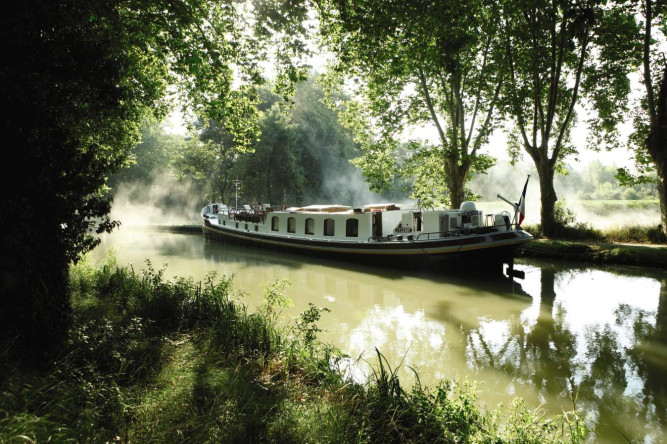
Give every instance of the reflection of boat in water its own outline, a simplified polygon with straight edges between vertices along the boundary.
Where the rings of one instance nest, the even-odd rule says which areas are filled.
[[[429,211],[402,209],[394,204],[378,204],[355,208],[338,205],[314,205],[306,207],[275,209],[268,205],[256,207],[230,208],[223,204],[209,204],[201,210],[204,234],[210,237],[261,246],[286,249],[294,252],[318,254],[338,259],[360,261],[368,263],[404,265],[445,260],[452,265],[458,265],[477,271],[499,269],[504,264],[512,266],[516,248],[532,240],[532,236],[521,228],[517,219],[519,204],[516,205],[514,218],[507,212],[486,215],[471,202],[464,202],[458,210],[435,210]]]

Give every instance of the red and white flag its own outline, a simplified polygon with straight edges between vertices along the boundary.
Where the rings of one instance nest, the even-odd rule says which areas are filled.
[[[517,205],[519,213],[518,225],[520,225],[523,221],[525,217],[525,199],[527,187],[530,176],[529,174],[523,189],[523,191],[518,204]]]

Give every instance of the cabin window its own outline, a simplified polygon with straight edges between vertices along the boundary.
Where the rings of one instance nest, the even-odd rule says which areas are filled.
[[[226,225],[226,221],[223,220],[223,225]]]
[[[238,228],[239,227],[239,223],[237,222],[235,222],[235,228]]]
[[[305,234],[310,235],[314,235],[314,219],[312,218],[307,218],[305,221]]]
[[[346,236],[349,237],[358,237],[358,220],[353,218],[351,218],[346,220]]]
[[[325,219],[324,222],[324,236],[334,236],[334,220],[332,219]]]
[[[273,216],[272,218],[271,227],[272,231],[279,231],[279,219],[277,216]]]
[[[295,233],[296,231],[296,221],[294,217],[289,217],[287,223],[287,232],[290,233]]]
[[[254,227],[254,231],[256,231],[257,233],[258,229],[258,225],[255,224]]]
[[[245,230],[248,230],[248,225],[246,222],[245,226]]]

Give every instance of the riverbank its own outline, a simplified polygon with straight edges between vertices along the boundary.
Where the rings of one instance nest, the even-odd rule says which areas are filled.
[[[521,401],[490,411],[478,406],[473,382],[444,380],[435,388],[403,387],[394,366],[377,351],[377,363],[365,384],[346,379],[344,365],[355,364],[337,350],[317,340],[317,323],[324,311],[312,305],[294,320],[282,320],[282,309],[289,305],[286,280],[265,286],[264,303],[255,313],[248,313],[242,302],[242,290],[234,288],[231,278],[216,279],[213,275],[202,284],[183,279],[166,281],[161,270],[136,271],[118,267],[112,261],[95,268],[82,265],[72,268],[71,279],[73,318],[69,339],[56,360],[40,369],[20,363],[0,363],[0,442],[100,442],[147,443],[177,442],[374,443],[399,442],[429,443],[452,442],[582,442],[584,424],[574,412],[551,419],[526,409]]]
[[[577,240],[539,238],[533,241],[519,251],[518,257],[541,258],[601,264],[638,266],[667,269],[667,245],[619,243]]]

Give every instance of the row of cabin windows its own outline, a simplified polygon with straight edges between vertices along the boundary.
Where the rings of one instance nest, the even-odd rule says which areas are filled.
[[[346,220],[346,237],[358,237],[358,220],[352,218]],[[323,232],[324,236],[334,236],[335,220],[328,218],[324,220],[324,228]],[[314,218],[307,218],[305,221],[305,234],[310,235],[314,235]],[[293,217],[289,217],[287,221],[287,233],[296,233],[296,219]],[[279,217],[273,215],[271,222],[271,227],[272,231],[279,231],[280,222],[279,221]]]
[[[254,231],[260,231],[258,230],[258,226],[256,223],[254,226]],[[245,230],[248,230],[249,225],[246,222],[245,225]],[[239,228],[239,223],[237,222],[235,222],[235,227],[238,228]],[[224,220],[222,221],[223,225],[226,225],[226,221]]]

